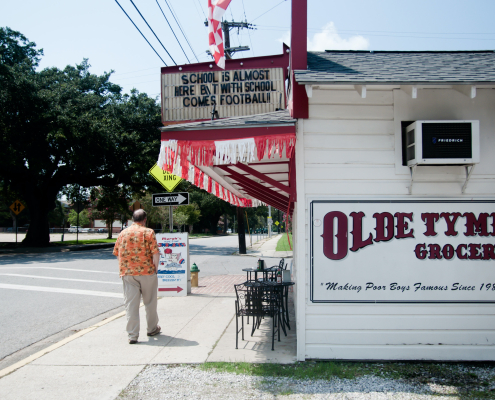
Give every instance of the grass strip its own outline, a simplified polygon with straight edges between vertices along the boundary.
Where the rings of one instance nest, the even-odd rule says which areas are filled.
[[[113,238],[111,239],[99,239],[79,240],[78,242],[75,240],[71,240],[60,242],[62,241],[50,242],[56,245],[74,245],[78,244],[83,245],[92,244],[113,243],[115,243],[116,239],[117,238]]]
[[[302,380],[329,380],[333,378],[348,379],[353,379],[368,375],[397,380],[410,384],[432,386],[433,395],[442,395],[445,389],[453,390],[449,397],[455,394],[454,398],[469,399],[490,399],[495,400],[495,366],[494,362],[452,363],[398,362],[373,363],[357,362],[308,361],[291,364],[257,363],[235,362],[208,362],[199,366],[202,370],[266,377],[286,377]]]
[[[352,379],[365,373],[360,363],[311,362],[291,364],[257,363],[238,362],[234,363],[224,362],[209,362],[201,365],[201,369],[230,373],[267,377],[290,377],[296,379],[323,379],[327,380],[335,377],[348,379]]]
[[[292,251],[289,245],[287,237],[287,233],[283,233],[282,236],[277,243],[276,250],[277,251]],[[293,248],[292,234],[289,233],[289,236],[292,247]]]

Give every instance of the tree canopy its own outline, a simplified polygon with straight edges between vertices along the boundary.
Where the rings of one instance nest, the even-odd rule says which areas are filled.
[[[54,208],[58,193],[66,186],[76,184],[84,187],[124,185],[134,191],[142,190],[151,181],[147,171],[154,164],[159,146],[158,129],[161,125],[160,108],[156,100],[134,90],[130,95],[122,95],[120,86],[110,82],[110,72],[100,76],[89,73],[89,61],[63,69],[51,68],[36,72],[36,67],[43,52],[20,33],[7,28],[0,28],[0,159],[0,185],[4,190],[19,193],[27,204],[30,214],[31,224],[24,243],[31,245],[45,245],[49,244],[48,213]]]

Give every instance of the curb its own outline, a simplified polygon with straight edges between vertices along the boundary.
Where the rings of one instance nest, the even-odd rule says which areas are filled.
[[[50,247],[42,248],[44,247],[36,248],[30,248],[30,247],[14,249],[1,249],[0,254],[18,254],[41,253],[68,252],[75,251],[81,251],[98,249],[107,248],[113,248],[115,245],[115,243],[103,243],[101,244],[75,245],[64,246],[56,247]]]
[[[28,357],[0,371],[0,378],[1,378],[30,363],[43,356],[84,335],[96,329],[125,315],[125,310],[111,317],[93,325],[78,332]]]

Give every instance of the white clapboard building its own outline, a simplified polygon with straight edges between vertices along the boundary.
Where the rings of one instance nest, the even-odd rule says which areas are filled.
[[[162,128],[162,144],[157,164],[239,207],[266,203],[291,214],[294,243],[293,275],[295,299],[298,359],[397,360],[495,360],[495,51],[408,51],[340,51],[306,52],[306,0],[293,0],[292,37],[289,71],[284,75],[274,70],[271,75],[288,80],[287,109],[265,108],[261,114],[222,118],[235,112],[226,107],[219,119],[169,125]],[[242,60],[251,71],[278,64],[268,57]],[[244,68],[237,60],[227,60],[226,71]],[[217,71],[216,66],[198,64],[192,69]]]

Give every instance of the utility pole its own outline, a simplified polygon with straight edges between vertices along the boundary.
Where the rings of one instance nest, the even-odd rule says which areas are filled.
[[[239,254],[246,254],[246,250],[245,231],[244,222],[243,209],[240,207],[236,207],[237,216],[238,224],[238,238],[239,250]]]
[[[272,235],[272,226],[273,222],[271,214],[271,207],[272,206],[268,205],[268,219],[267,223],[268,227],[268,235],[271,239]]]
[[[255,29],[253,24],[247,23],[247,21],[243,22],[236,22],[232,21],[230,22],[226,21],[222,21],[222,29],[224,37],[224,51],[226,59],[232,59],[233,55],[237,52],[250,50],[250,46],[244,46],[230,47],[230,30],[233,28],[244,29],[242,28],[249,29]],[[208,20],[205,21],[205,26],[208,26]],[[209,51],[206,52],[211,55]]]

